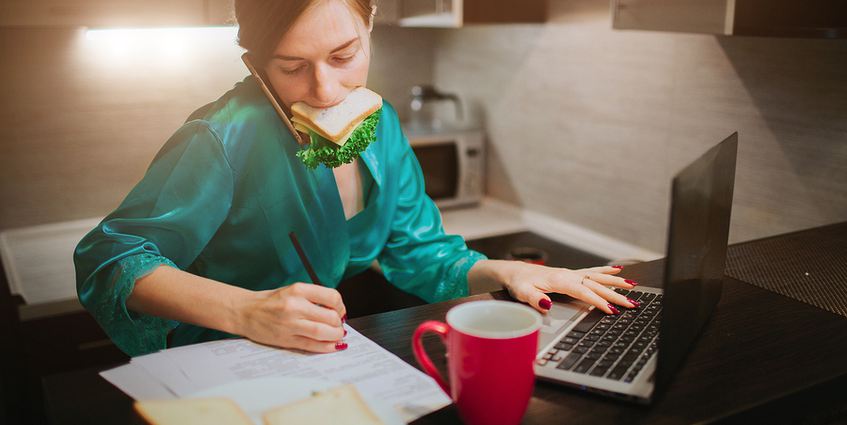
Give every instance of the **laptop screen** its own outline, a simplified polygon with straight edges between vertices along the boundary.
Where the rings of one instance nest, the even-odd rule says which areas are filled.
[[[711,314],[720,297],[725,267],[735,172],[737,145],[737,132],[705,153],[675,176],[672,185],[671,208],[664,281],[664,300],[661,319],[656,386],[659,391],[664,389],[679,366]]]

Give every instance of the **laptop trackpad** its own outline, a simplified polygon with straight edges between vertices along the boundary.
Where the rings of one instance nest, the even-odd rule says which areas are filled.
[[[587,311],[588,305],[579,301],[571,301],[566,303],[556,302],[548,313],[543,315],[543,320],[539,338],[539,350],[547,345],[560,334],[562,330],[571,324]]]

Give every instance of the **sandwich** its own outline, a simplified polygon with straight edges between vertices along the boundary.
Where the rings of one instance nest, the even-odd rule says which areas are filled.
[[[253,425],[253,422],[235,402],[227,398],[198,398],[194,399],[154,400],[134,402],[134,408],[148,424],[155,425]]]
[[[297,424],[320,425],[384,425],[383,421],[370,407],[353,384],[346,384],[313,393],[308,397],[262,411],[263,425],[284,425]],[[232,399],[221,397],[208,398],[190,398],[166,400],[155,400],[135,401],[134,408],[147,424],[154,425],[254,425],[254,420]]]
[[[352,383],[315,393],[311,397],[272,409],[263,413],[263,425],[280,425],[297,424],[320,425],[382,425],[383,423],[380,419],[370,408]]]
[[[295,129],[310,136],[310,142],[305,149],[300,150],[297,155],[306,166],[313,169],[322,163],[330,168],[351,162],[369,146],[376,139],[376,130],[382,105],[382,96],[364,87],[359,87],[354,90],[340,103],[328,108],[314,108],[303,102],[297,102],[291,105],[292,117],[291,121]]]

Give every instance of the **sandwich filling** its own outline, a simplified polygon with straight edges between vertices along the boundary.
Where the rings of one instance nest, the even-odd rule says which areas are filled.
[[[324,109],[314,108],[303,102],[298,102],[292,105],[291,110],[293,115],[292,124],[299,131],[310,135],[310,142],[305,148],[297,152],[297,156],[307,167],[314,169],[320,164],[333,168],[353,161],[376,139],[376,131],[382,106],[382,97],[372,91],[363,87],[359,87],[351,92],[340,104]]]
[[[376,138],[376,128],[379,121],[381,108],[364,120],[359,126],[354,129],[344,144],[340,146],[325,138],[313,130],[309,129],[310,143],[305,148],[295,153],[308,168],[314,169],[321,163],[330,168],[334,168],[344,164],[353,162]]]

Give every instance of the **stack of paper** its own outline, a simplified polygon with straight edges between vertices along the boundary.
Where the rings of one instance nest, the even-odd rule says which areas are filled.
[[[407,422],[450,404],[450,400],[432,379],[345,324],[348,333],[345,339],[349,349],[329,354],[316,354],[268,347],[243,339],[224,340],[168,349],[156,353],[133,358],[130,363],[101,373],[104,378],[135,399],[160,399],[184,397],[213,387],[249,379],[271,377],[305,378],[342,383],[353,383],[364,395],[382,400],[394,407]]]

